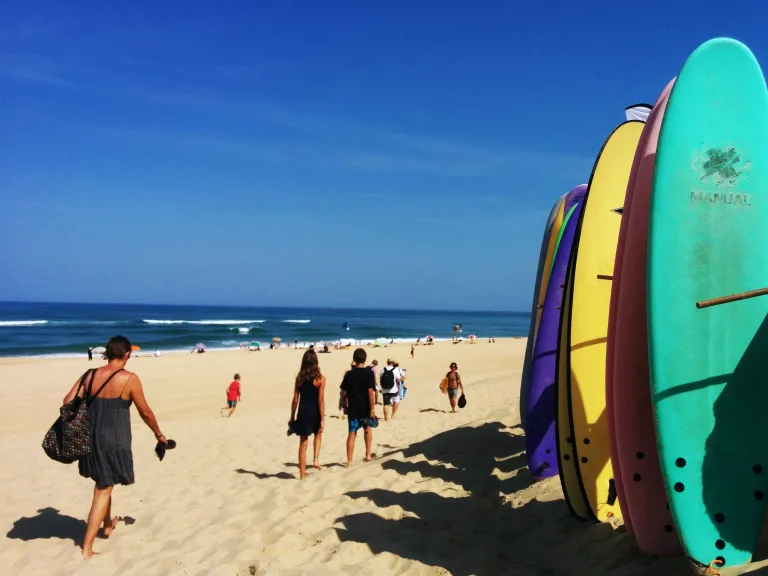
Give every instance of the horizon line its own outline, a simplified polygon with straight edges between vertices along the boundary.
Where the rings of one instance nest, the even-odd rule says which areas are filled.
[[[289,306],[267,305],[248,305],[238,304],[234,305],[222,304],[178,304],[156,303],[108,302],[45,301],[11,300],[0,300],[0,304],[42,304],[107,306],[111,305],[122,306],[148,306],[187,307],[234,308],[288,309],[293,308],[312,310],[364,311],[414,312],[468,313],[513,314],[531,314],[527,312],[515,310],[446,309],[410,308],[391,308],[351,307],[347,308],[332,306]]]

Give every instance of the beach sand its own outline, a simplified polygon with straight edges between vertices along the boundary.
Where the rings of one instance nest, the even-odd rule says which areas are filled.
[[[415,360],[410,358],[407,344],[368,350],[369,360],[393,357],[408,369],[407,394],[395,421],[380,424],[374,432],[375,461],[365,464],[362,438],[358,438],[353,468],[344,469],[347,422],[339,418],[337,386],[351,359],[351,350],[319,355],[328,384],[321,472],[310,469],[306,481],[298,481],[297,438],[286,436],[293,382],[302,350],[229,351],[133,358],[126,367],[140,375],[164,433],[179,443],[160,463],[154,454],[154,437],[132,409],[136,485],[114,488],[112,512],[125,518],[109,540],[96,540],[97,557],[84,563],[78,551],[92,495],[92,481],[79,477],[76,467],[50,461],[39,446],[71,384],[91,365],[84,359],[0,359],[0,528],[6,536],[0,542],[1,574],[187,575],[402,574],[427,575],[672,575],[689,573],[682,558],[654,559],[639,553],[619,521],[591,526],[569,516],[557,477],[531,485],[516,405],[525,339],[498,339],[496,344],[440,342],[416,348]],[[455,415],[448,414],[448,399],[437,388],[451,361],[457,362],[466,387],[468,406]],[[243,401],[231,420],[218,416],[234,372],[242,374]]]

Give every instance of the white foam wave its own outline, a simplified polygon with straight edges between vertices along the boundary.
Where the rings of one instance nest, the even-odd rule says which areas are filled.
[[[281,322],[286,323],[303,324],[307,324],[311,322],[311,320],[284,320]]]
[[[169,320],[147,319],[143,319],[142,322],[149,324],[159,324],[163,325],[182,324],[213,325],[227,325],[250,324],[259,324],[264,322],[264,320]]]
[[[238,330],[239,333],[246,334],[250,332],[250,328],[246,327],[242,327],[238,328]]]
[[[49,322],[46,320],[25,320],[23,321],[0,321],[0,327],[12,327],[31,326],[35,326],[47,324]]]

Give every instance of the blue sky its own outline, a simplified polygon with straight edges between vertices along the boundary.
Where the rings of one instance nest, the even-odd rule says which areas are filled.
[[[263,1],[255,2],[36,2],[5,0],[0,7],[0,300],[528,310],[544,222],[553,202],[575,185],[587,182],[595,155],[630,103],[652,102],[698,43],[723,34],[744,41],[763,62],[768,52],[765,30],[768,11],[758,0],[732,3],[727,11],[714,2],[653,1],[634,5],[612,1],[542,3],[425,1],[380,3]]]

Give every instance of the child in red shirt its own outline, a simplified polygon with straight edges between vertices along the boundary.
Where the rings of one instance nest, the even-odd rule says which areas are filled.
[[[227,407],[221,409],[221,416],[231,417],[235,410],[238,402],[242,399],[241,395],[240,378],[241,380],[240,374],[234,374],[234,380],[228,387],[226,391],[227,399]]]

